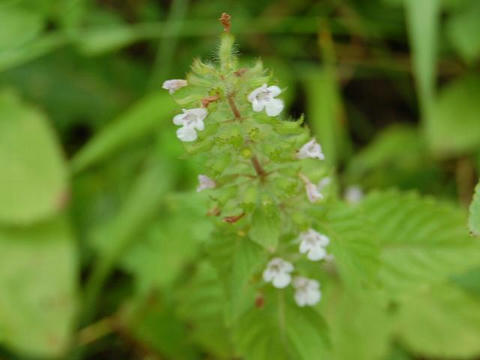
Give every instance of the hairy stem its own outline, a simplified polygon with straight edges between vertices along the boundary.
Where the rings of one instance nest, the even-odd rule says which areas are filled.
[[[229,94],[227,97],[228,102],[231,109],[235,117],[235,119],[241,119],[241,115],[235,103],[233,98],[233,94]]]
[[[260,163],[256,155],[252,155],[251,160],[252,164],[258,176],[262,178],[266,176],[266,172]],[[233,98],[233,94],[229,94],[227,97],[228,102],[231,109],[236,119],[240,119],[242,118]]]

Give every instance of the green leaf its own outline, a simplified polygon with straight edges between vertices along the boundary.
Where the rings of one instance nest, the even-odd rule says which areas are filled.
[[[323,359],[329,346],[326,334],[327,330],[323,319],[314,308],[299,308],[292,300],[293,294],[289,294],[288,299],[285,292],[275,289],[266,299],[264,306],[260,308],[254,307],[242,316],[235,331],[235,340],[241,355],[247,360],[282,359],[302,360]]]
[[[164,298],[159,294],[155,292],[155,296],[151,296],[146,298],[134,299],[132,301],[122,314],[121,320],[129,335],[142,345],[160,355],[172,359],[185,360],[198,359],[199,357],[195,348],[188,336],[188,326],[177,316],[175,308],[171,302]]]
[[[382,266],[379,275],[382,282],[391,297],[403,297],[410,292],[416,289],[444,282],[452,275],[461,273],[480,263],[480,243],[469,235],[466,226],[466,216],[462,210],[450,205],[427,198],[423,198],[411,193],[401,193],[394,191],[373,193],[363,200],[360,206],[364,213],[372,224],[380,242]]]
[[[76,307],[76,284],[77,278],[75,248],[69,227],[65,219],[61,218],[45,223],[29,227],[0,229],[0,308],[0,342],[19,352],[33,356],[51,357],[62,355],[70,344],[73,323]]]
[[[386,302],[374,292],[359,291],[351,292],[329,283],[329,287],[322,306],[326,307],[326,315],[332,343],[332,353],[331,358],[337,360],[383,360],[388,352],[390,343],[392,323],[386,309]]]
[[[428,139],[433,150],[438,153],[445,155],[456,155],[477,150],[480,145],[480,122],[477,115],[480,111],[480,104],[477,99],[480,95],[480,77],[475,75],[461,78],[448,85],[443,89],[434,105],[431,121],[431,126]]]
[[[415,353],[430,358],[474,358],[480,354],[480,306],[480,302],[460,290],[450,286],[442,285],[429,288],[419,289],[415,292],[405,294],[406,298],[402,303],[396,315],[396,330],[402,342]]]
[[[231,339],[231,330],[225,326],[224,317],[224,309],[223,305],[225,301],[224,292],[220,281],[214,268],[208,263],[204,261],[197,264],[193,277],[177,291],[178,303],[179,303],[178,310],[180,317],[189,323],[191,330],[190,339],[196,344],[206,351],[221,359],[229,359],[233,358],[233,353]]]
[[[56,213],[64,207],[68,197],[67,172],[62,154],[54,134],[43,114],[21,102],[14,94],[5,91],[0,93],[0,166],[1,170],[0,177],[0,222],[18,224],[26,224],[44,219]]]
[[[480,181],[479,183],[476,187],[472,203],[471,203],[469,211],[469,226],[470,230],[474,235],[479,236],[480,236]]]
[[[480,54],[480,38],[478,35],[480,32],[480,23],[478,20],[480,16],[480,3],[477,1],[472,1],[461,7],[458,11],[452,14],[447,24],[447,36],[459,54],[468,62],[472,62],[477,59]]]
[[[473,268],[462,274],[454,276],[451,279],[452,282],[466,291],[476,296],[480,299],[480,266],[476,266],[478,267]]]
[[[226,322],[230,323],[237,320],[238,316],[240,315],[255,302],[255,289],[252,283],[252,276],[259,270],[259,266],[265,263],[266,253],[261,247],[245,238],[234,235],[224,235],[216,234],[208,247],[209,253],[213,264],[224,287],[227,302],[226,307]]]
[[[356,209],[340,204],[335,204],[329,211],[325,220],[325,228],[327,233],[331,239],[328,249],[332,252],[342,280],[347,286],[357,288],[367,285],[373,285],[377,283],[377,272],[379,268],[379,250],[376,241],[375,234],[369,226],[366,218]],[[320,229],[323,224],[319,224]]]
[[[79,172],[99,162],[104,160],[114,152],[126,145],[133,142],[157,129],[164,127],[166,121],[172,114],[175,108],[175,104],[167,92],[159,92],[148,96],[141,100],[92,139],[73,159],[71,164],[74,171]]]
[[[270,203],[266,204],[262,203],[257,206],[252,216],[251,228],[248,234],[251,240],[257,243],[263,247],[273,252],[277,246],[281,230],[281,220],[276,207]]]
[[[146,294],[156,287],[162,288],[170,286],[176,278],[194,258],[200,244],[210,238],[213,225],[205,214],[205,201],[195,193],[185,193],[169,197],[164,203],[165,207],[161,217],[145,231],[143,236],[132,245],[121,261],[121,266],[135,276],[139,292]]]
[[[440,10],[440,0],[424,0],[420,1],[414,0],[404,0],[406,10],[407,24],[413,60],[414,71],[422,115],[428,129],[430,120],[430,112],[434,97],[436,74],[437,46],[437,39],[439,26]]]

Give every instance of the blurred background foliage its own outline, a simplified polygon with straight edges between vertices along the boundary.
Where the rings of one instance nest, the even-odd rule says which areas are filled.
[[[231,13],[239,51],[245,61],[261,57],[279,82],[291,117],[303,115],[324,148],[328,160],[337,168],[341,189],[359,185],[363,190],[397,188],[435,196],[464,207],[470,203],[480,164],[480,2],[476,0],[170,0],[0,0],[0,344],[0,358],[17,359],[70,356],[92,359],[220,359],[232,357],[232,345],[223,321],[222,291],[202,245],[212,228],[205,216],[205,198],[192,194],[200,167],[194,160],[184,160],[182,146],[175,137],[171,118],[178,109],[161,86],[165,79],[184,77],[193,57],[215,60],[220,12]],[[415,359],[416,344],[388,339],[370,346],[365,359]],[[479,297],[477,269],[457,280]],[[347,351],[342,359],[353,359]],[[348,308],[348,298],[340,302]]]

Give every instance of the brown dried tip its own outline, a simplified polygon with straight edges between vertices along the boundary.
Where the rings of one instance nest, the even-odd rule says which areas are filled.
[[[215,102],[219,99],[219,95],[211,95],[213,96],[208,96],[202,99],[201,102],[203,107],[206,108],[208,107],[210,103]]]
[[[244,214],[246,213],[242,213],[242,214],[234,216],[228,216],[223,218],[223,221],[227,223],[231,223],[232,224],[237,222],[246,215]]]
[[[231,24],[231,17],[230,15],[226,13],[222,13],[221,17],[219,19],[223,26],[225,32],[230,32]]]

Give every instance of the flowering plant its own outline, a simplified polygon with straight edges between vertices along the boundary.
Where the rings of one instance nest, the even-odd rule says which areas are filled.
[[[217,236],[220,242],[233,238],[239,238],[243,242],[254,242],[249,245],[265,257],[259,264],[270,258],[269,262],[263,265],[263,281],[256,281],[254,285],[260,295],[265,284],[271,282],[273,287],[281,289],[293,284],[295,291],[294,299],[299,306],[316,305],[321,297],[318,280],[304,276],[318,277],[314,273],[322,270],[320,265],[313,273],[293,264],[304,261],[333,261],[333,256],[327,254],[328,236],[317,231],[319,219],[315,214],[326,209],[330,184],[329,169],[323,161],[325,157],[320,144],[310,135],[307,127],[303,126],[303,118],[296,120],[282,120],[284,104],[281,98],[282,89],[277,85],[269,85],[273,80],[260,61],[249,67],[240,66],[234,51],[234,39],[230,31],[229,15],[223,14],[222,19],[225,29],[221,40],[218,66],[196,59],[186,79],[166,80],[163,85],[183,108],[182,113],[173,117],[173,123],[180,127],[176,133],[179,140],[185,143],[187,152],[200,155],[204,162],[205,174],[198,175],[199,183],[197,191],[208,191],[211,202],[209,214],[218,218]]]

